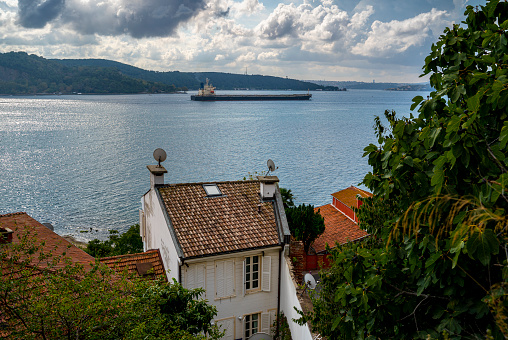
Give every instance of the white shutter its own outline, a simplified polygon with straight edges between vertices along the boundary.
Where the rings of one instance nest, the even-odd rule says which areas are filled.
[[[269,311],[270,315],[270,325],[273,325],[277,318],[276,311],[275,309]]]
[[[234,318],[231,318],[223,320],[217,321],[217,325],[219,326],[221,331],[225,330],[225,333],[221,340],[234,340],[234,335],[235,337],[234,330]]]
[[[224,283],[225,289],[224,293],[226,297],[231,296],[233,296],[235,292],[234,285],[235,280],[234,279],[234,261],[232,260],[226,260],[224,264],[224,273],[225,279],[224,277],[225,282]]]
[[[243,264],[243,269],[242,284],[243,292],[243,296],[245,296],[246,288],[245,290],[246,284],[245,278],[246,276],[246,262],[244,259]]]
[[[197,264],[195,270],[195,288],[202,288],[206,290],[206,284],[205,286],[206,276],[206,265],[201,264]],[[204,292],[202,296],[204,299],[206,296],[206,291]]]
[[[216,298],[220,298],[225,296],[224,293],[224,283],[225,279],[224,274],[224,261],[217,261],[215,264],[216,268],[215,273],[215,280]]]
[[[271,256],[263,256],[262,259],[262,264],[261,285],[261,290],[269,292],[271,289]]]
[[[261,332],[268,334],[270,334],[270,313],[261,313],[261,323],[260,321],[261,327]]]
[[[186,282],[185,287],[188,289],[192,289],[196,288],[195,275],[195,266],[192,265],[187,268],[186,269]]]

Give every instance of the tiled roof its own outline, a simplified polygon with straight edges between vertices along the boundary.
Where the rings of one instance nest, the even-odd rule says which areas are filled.
[[[19,243],[19,238],[26,230],[33,234],[35,233],[38,241],[44,241],[44,253],[52,251],[54,256],[59,256],[65,254],[66,257],[70,258],[73,263],[80,263],[87,267],[95,261],[93,257],[66,240],[37,221],[24,212],[17,212],[8,214],[0,215],[0,227],[4,228],[8,228],[14,231],[13,236],[12,243]],[[47,266],[43,263],[37,263],[38,267],[43,268]],[[61,262],[56,267],[62,267],[66,264]]]
[[[346,205],[350,207],[356,207],[357,201],[357,200],[356,196],[359,195],[364,198],[367,197],[372,197],[372,194],[368,192],[358,188],[357,188],[353,186],[350,187],[332,194],[333,198],[334,197]]]
[[[213,197],[207,197],[202,183],[167,185],[158,189],[166,206],[167,211],[184,255],[186,257],[204,256],[253,248],[263,247],[279,244],[279,240],[275,217],[274,205],[270,202],[260,203],[259,190],[259,181],[238,181],[234,182],[216,182],[223,196]],[[260,204],[260,211],[257,210]]]
[[[126,270],[128,274],[137,275],[148,278],[160,277],[162,274],[165,279],[166,277],[164,267],[159,250],[149,250],[143,253],[129,254],[110,257],[100,258],[100,262],[117,271],[122,272]]]
[[[359,228],[357,224],[347,217],[332,205],[328,204],[320,207],[315,208],[316,213],[319,209],[320,214],[324,217],[325,225],[325,231],[319,238],[315,240],[312,246],[317,253],[323,252],[326,248],[326,244],[333,248],[336,242],[341,244],[357,240],[369,235],[367,232]]]

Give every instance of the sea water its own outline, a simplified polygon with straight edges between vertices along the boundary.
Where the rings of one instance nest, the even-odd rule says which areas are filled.
[[[376,141],[373,128],[375,115],[382,116],[385,110],[395,110],[399,116],[409,116],[412,97],[419,95],[427,96],[429,92],[406,92],[363,90],[352,90],[345,92],[314,92],[311,101],[221,102],[193,102],[189,94],[153,95],[93,95],[18,97],[0,97],[0,214],[24,211],[39,221],[52,223],[57,233],[74,235],[79,239],[104,238],[110,229],[124,230],[137,222],[141,196],[149,189],[149,173],[145,165],[155,164],[152,154],[156,148],[163,148],[167,154],[165,183],[175,183],[240,180],[253,174],[267,170],[266,161],[271,158],[279,168],[272,174],[278,176],[281,186],[292,190],[298,202],[318,206],[331,203],[331,194],[352,185],[358,186],[370,168],[366,158],[362,157],[364,147]],[[285,93],[289,92],[249,92],[248,94]]]

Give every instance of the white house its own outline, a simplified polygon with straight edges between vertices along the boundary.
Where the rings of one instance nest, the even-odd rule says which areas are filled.
[[[174,278],[186,288],[205,288],[204,297],[219,310],[215,320],[227,331],[224,339],[248,339],[253,333],[264,332],[268,333],[280,306],[281,269],[285,266],[284,255],[285,246],[289,244],[289,232],[276,176],[259,176],[258,180],[164,185],[164,175],[167,171],[160,166],[150,166],[151,189],[142,197],[142,208],[140,212],[140,230],[145,249],[160,249],[165,268],[169,269],[168,280]]]

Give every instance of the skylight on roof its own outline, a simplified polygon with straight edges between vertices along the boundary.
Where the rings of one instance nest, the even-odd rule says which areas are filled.
[[[217,184],[204,184],[203,187],[208,197],[209,196],[221,196],[222,194],[222,193],[218,187]]]

